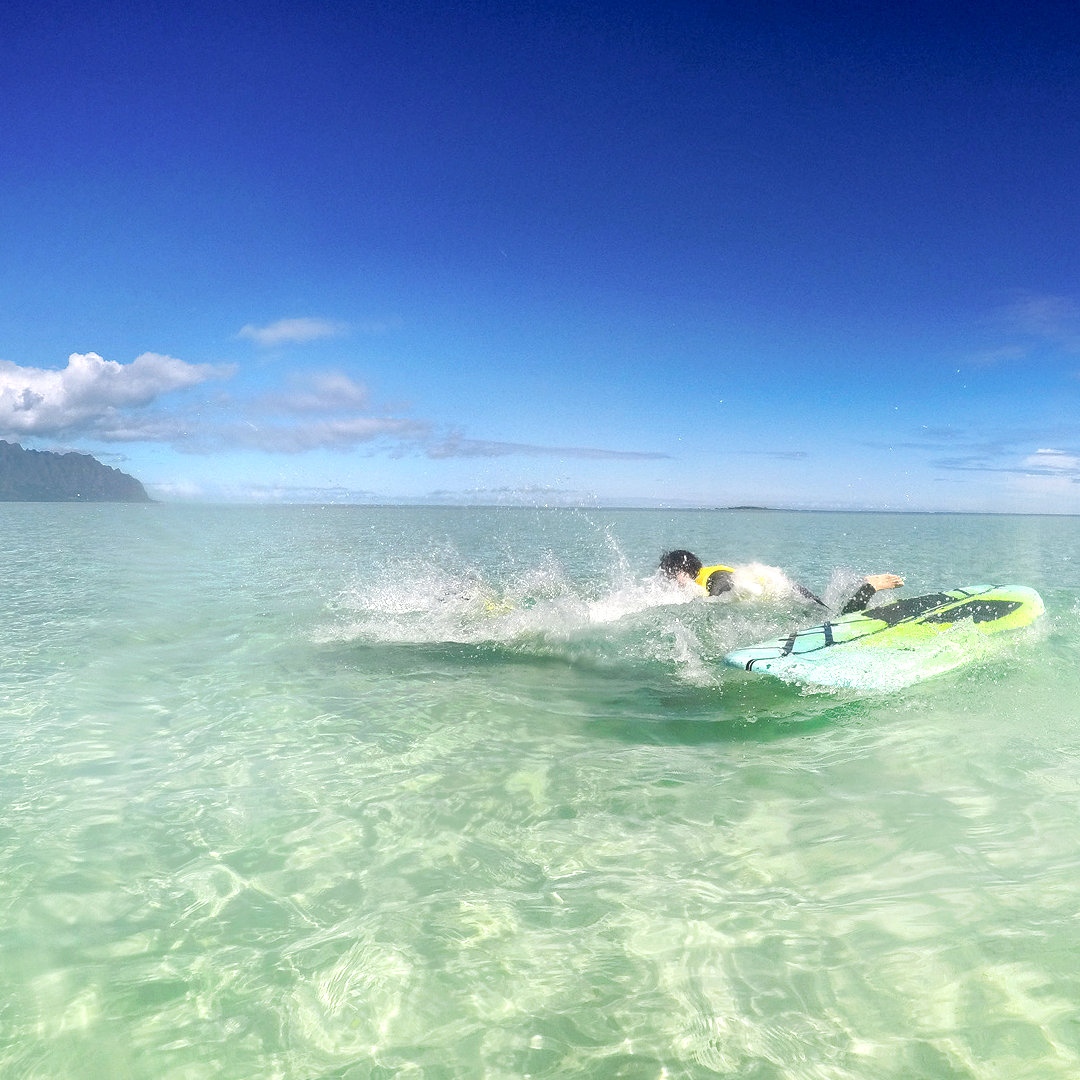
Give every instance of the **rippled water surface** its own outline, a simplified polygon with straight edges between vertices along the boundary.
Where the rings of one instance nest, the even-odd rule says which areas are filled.
[[[441,1078],[580,1077],[864,1080],[1070,1078],[1080,1075],[1080,977],[1076,947],[1080,903],[1079,520],[1067,518],[502,509],[224,508],[7,504],[0,509],[6,559],[0,712],[0,1076],[26,1078]],[[1043,623],[958,671],[892,693],[814,692],[720,666],[725,651],[813,619],[783,596],[743,602],[689,601],[652,575],[660,551],[679,545],[714,561],[774,564],[833,600],[862,572],[897,570],[908,594],[989,581],[1034,585],[1048,605]]]

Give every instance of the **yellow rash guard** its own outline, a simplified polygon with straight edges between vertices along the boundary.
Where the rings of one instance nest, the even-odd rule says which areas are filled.
[[[725,582],[725,576],[732,573],[735,568],[717,563],[716,565],[704,566],[694,579],[696,583],[706,589],[708,595],[716,595],[726,591],[731,587],[729,582]],[[727,588],[719,587],[722,583],[727,585]],[[711,579],[717,576],[715,582]]]

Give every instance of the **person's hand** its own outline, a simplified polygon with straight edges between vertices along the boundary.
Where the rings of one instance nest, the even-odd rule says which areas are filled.
[[[901,587],[904,583],[903,578],[895,574],[889,573],[869,575],[865,578],[866,583],[872,585],[876,591]]]

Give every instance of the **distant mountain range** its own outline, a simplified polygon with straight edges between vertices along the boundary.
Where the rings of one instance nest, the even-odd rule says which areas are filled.
[[[104,465],[89,455],[28,450],[15,443],[0,441],[0,501],[152,502],[140,481],[117,469]]]

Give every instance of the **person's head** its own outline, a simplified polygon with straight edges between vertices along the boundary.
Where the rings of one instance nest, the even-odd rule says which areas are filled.
[[[660,571],[667,576],[677,579],[682,575],[686,575],[690,580],[695,580],[703,565],[700,559],[690,551],[683,549],[677,549],[663,553],[659,565]]]

